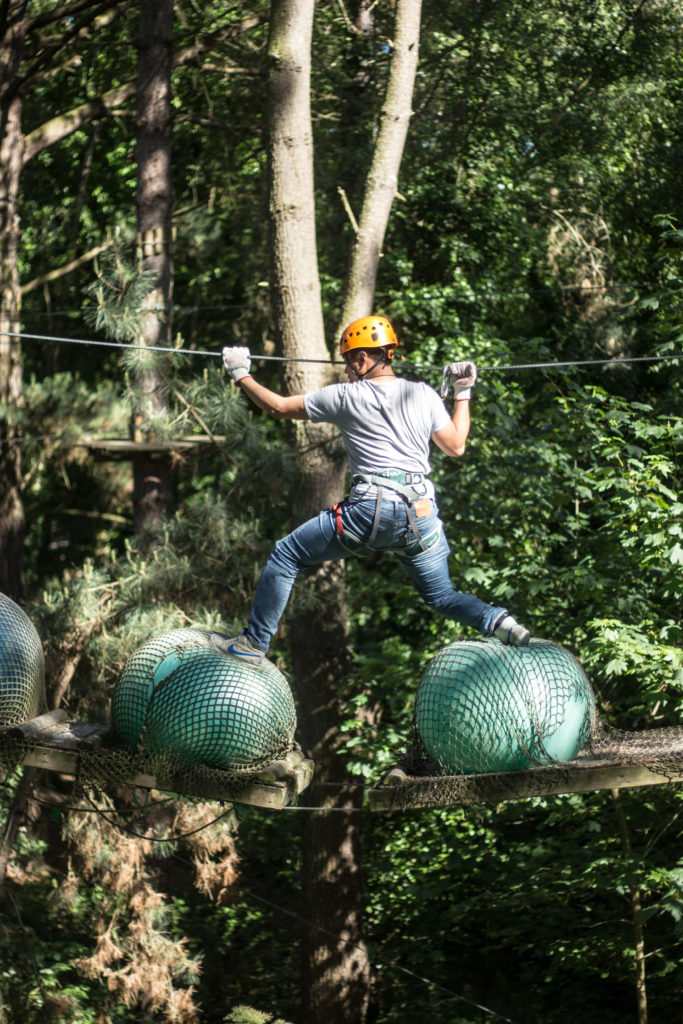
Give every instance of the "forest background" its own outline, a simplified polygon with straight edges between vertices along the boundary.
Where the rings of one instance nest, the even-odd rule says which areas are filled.
[[[410,122],[376,266],[371,305],[396,324],[408,372],[438,387],[443,363],[470,357],[480,365],[468,454],[460,460],[433,459],[456,585],[507,606],[535,634],[568,646],[590,673],[604,724],[633,730],[680,724],[683,699],[681,438],[681,163],[681,5],[665,0],[529,0],[350,2],[203,3],[6,0],[0,6],[2,45],[0,427],[2,587],[25,607],[45,643],[49,704],[82,721],[107,722],[113,685],[127,657],[148,637],[184,625],[241,629],[261,565],[274,541],[316,503],[319,474],[343,497],[343,473],[330,437],[295,434],[257,413],[227,381],[218,357],[223,344],[247,345],[261,356],[333,357],[373,178],[368,175],[391,110],[392,67],[413,48],[398,46],[400,16],[421,18]],[[683,859],[680,846],[681,792],[669,786],[380,816],[368,813],[363,792],[395,761],[408,733],[420,671],[436,651],[468,632],[423,608],[393,561],[365,558],[299,585],[271,654],[294,685],[304,745],[321,768],[303,803],[325,810],[281,813],[164,798],[137,807],[122,793],[81,789],[65,778],[28,770],[8,772],[2,786],[0,1021],[139,1022],[412,1022],[426,1012],[435,1024],[493,1021],[680,1024]],[[293,62],[311,74],[297,112],[308,118],[316,245],[279,251],[278,153],[277,34],[295,31],[306,20],[311,39]],[[140,447],[115,461],[100,442],[113,438],[158,446],[192,436],[198,445],[154,462],[156,490]],[[143,74],[150,55],[159,81],[169,80],[168,112],[150,149]],[[307,387],[311,363],[255,362],[265,384]],[[144,174],[153,153],[165,153],[165,188],[152,200],[159,222],[146,227]],[[140,347],[179,348],[190,354],[146,353]]]

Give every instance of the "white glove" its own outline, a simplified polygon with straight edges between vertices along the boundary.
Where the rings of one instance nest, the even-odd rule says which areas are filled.
[[[449,385],[452,385],[455,401],[471,399],[471,390],[477,380],[477,367],[473,361],[462,361],[444,366],[441,387],[441,397],[444,398],[448,395]]]
[[[245,347],[224,347],[222,350],[222,355],[224,366],[232,378],[233,382],[237,383],[244,378],[250,375],[251,356],[249,348]]]

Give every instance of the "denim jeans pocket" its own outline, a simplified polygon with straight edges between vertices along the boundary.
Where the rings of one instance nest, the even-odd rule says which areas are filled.
[[[367,542],[371,535],[375,517],[376,501],[351,501],[347,499],[342,508],[342,524],[345,530],[355,538],[363,542]]]

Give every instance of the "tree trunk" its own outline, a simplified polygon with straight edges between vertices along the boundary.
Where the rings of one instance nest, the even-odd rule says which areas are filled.
[[[344,788],[323,789],[321,782],[346,780],[344,761],[339,756],[341,712],[339,686],[350,665],[343,563],[322,566],[297,587],[298,595],[305,591],[305,611],[295,598],[289,620],[292,664],[299,701],[299,720],[304,747],[316,761],[316,780],[310,791],[311,800],[336,810],[311,814],[304,825],[302,877],[303,915],[310,923],[303,935],[302,1024],[362,1024],[368,1005],[369,963],[362,942],[363,884],[361,866],[362,832],[359,815],[341,813],[337,808],[357,806],[357,792]],[[288,390],[297,393],[315,390],[333,379],[324,334],[317,263],[313,179],[313,148],[309,104],[311,35],[315,0],[274,0],[271,6],[269,42],[269,172],[273,299],[280,345],[285,357],[324,361],[285,363],[285,379]],[[300,480],[292,512],[297,523],[343,497],[346,464],[337,438],[326,426],[297,423],[296,443],[300,454]],[[338,943],[329,933],[347,940]]]
[[[23,767],[22,776],[18,784],[8,811],[4,827],[0,836],[0,892],[4,888],[13,848],[33,790],[33,786],[39,769],[32,767]]]
[[[137,113],[137,204],[138,254],[141,270],[155,274],[155,285],[145,300],[146,311],[138,341],[149,348],[169,345],[172,286],[171,231],[172,201],[171,160],[171,85],[173,18],[173,0],[147,0],[141,7],[138,42]],[[134,487],[134,518],[137,535],[142,551],[152,548],[163,524],[170,514],[173,503],[172,467],[166,457],[138,454],[133,459]],[[140,395],[138,407],[134,415],[134,435],[137,439],[154,440],[154,432],[149,430],[148,420],[165,409],[166,404],[158,360],[143,359],[136,380],[136,390]]]
[[[18,429],[12,421],[12,411],[20,406],[22,398],[22,364],[20,342],[13,336],[19,332],[20,294],[17,265],[18,231],[17,200],[24,142],[21,127],[21,95],[15,88],[24,43],[26,2],[14,5],[11,19],[3,24],[2,55],[2,76],[0,80],[0,425],[0,590],[16,599],[23,595],[24,585],[23,569],[25,520],[21,491],[21,451]]]
[[[634,931],[636,978],[636,993],[638,1017],[638,1024],[648,1024],[647,986],[646,977],[646,960],[644,930],[642,918],[642,905],[641,894],[636,875],[630,863],[632,850],[627,822],[619,789],[612,789],[611,793],[621,839],[623,855],[627,865],[631,903],[631,909]]]
[[[339,333],[352,319],[372,313],[378,267],[390,210],[397,191],[399,169],[412,110],[412,100],[418,59],[421,10],[421,0],[397,0],[392,59],[386,96],[382,109],[376,146],[367,179],[361,214],[348,268],[343,307],[339,323]]]
[[[309,793],[311,802],[322,809],[307,816],[303,839],[304,915],[309,922],[303,944],[302,1024],[363,1024],[368,1009],[369,961],[362,940],[362,833],[359,788],[351,786],[340,750],[343,740],[339,727],[345,711],[339,688],[351,665],[342,562],[321,567],[298,586],[305,610],[297,611],[297,600],[289,616],[292,664],[299,703],[299,723],[304,746],[316,761],[316,777]],[[274,308],[281,349],[285,357],[326,360],[317,266],[313,177],[313,148],[310,115],[310,49],[315,0],[272,0],[269,39],[269,173]],[[357,238],[351,258],[340,325],[371,310],[381,247],[392,202],[411,110],[411,99],[417,60],[421,4],[416,0],[397,0],[394,56],[376,152],[370,168]],[[338,437],[325,426],[303,422],[296,425],[301,475],[293,510],[296,523],[340,499],[344,495],[345,463]],[[332,375],[323,363],[286,362],[284,374],[288,392],[304,393],[329,383]]]

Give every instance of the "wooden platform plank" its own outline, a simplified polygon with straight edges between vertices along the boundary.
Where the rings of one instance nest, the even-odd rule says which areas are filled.
[[[77,775],[79,754],[75,751],[67,751],[49,747],[42,747],[37,745],[29,749],[21,759],[20,763],[26,766],[39,768],[67,775]]]
[[[45,746],[54,746],[67,749],[76,749],[92,748],[100,746],[110,733],[109,727],[86,723],[74,722],[65,722],[43,733],[38,737],[38,741]]]
[[[54,709],[27,721],[6,727],[3,731],[8,735],[15,738],[27,738],[42,732],[48,732],[65,721],[68,717],[66,712],[62,709]]]
[[[673,760],[664,768],[661,761],[639,762],[592,760],[587,759],[579,763],[575,762],[535,768],[528,771],[440,777],[439,779],[411,777],[398,768],[389,773],[384,784],[369,791],[369,804],[372,811],[392,811],[470,805],[478,803],[500,803],[542,796],[586,792],[602,789],[623,789],[683,782],[683,760]],[[450,785],[453,793],[446,797]]]
[[[154,774],[139,773],[123,779],[116,779],[116,784],[139,788],[154,789],[182,796],[247,804],[268,809],[280,809],[295,803],[298,796],[310,784],[314,770],[313,762],[293,752],[283,762],[275,762],[275,771],[266,769],[240,786],[226,771],[222,779],[220,770],[210,770],[203,779],[200,771],[178,771],[166,774]],[[70,729],[66,735],[68,746],[62,747],[59,743],[60,736],[55,728],[48,744],[41,742],[31,746],[23,754],[19,762],[25,766],[38,768],[74,777],[79,774],[79,761],[89,734],[79,739],[77,729]],[[285,773],[280,768],[281,763],[287,765]],[[106,760],[106,750],[99,755]],[[74,727],[80,723],[69,723]]]
[[[21,739],[44,746],[53,746],[76,749],[98,747],[110,733],[110,727],[91,723],[66,721],[66,712],[53,711],[32,719],[27,722],[0,730],[0,744],[3,735],[16,739]]]
[[[123,779],[112,773],[112,781],[119,784],[174,793],[179,795],[244,803],[278,810],[295,802],[297,797],[310,784],[314,770],[313,762],[304,757],[296,743],[288,753],[251,777],[241,787],[231,773],[209,768],[203,775],[200,767],[153,775],[142,772]],[[66,720],[68,715],[62,709],[42,714],[25,723],[0,729],[0,746],[4,737],[12,742],[23,740],[26,747],[18,762],[24,765],[73,776],[78,775],[80,755],[101,757],[105,777],[108,753],[114,759],[124,749],[115,745],[107,749],[102,747],[103,741],[111,737],[111,727],[100,724]]]
[[[231,787],[231,795],[226,797],[225,787],[212,780],[192,780],[191,791],[181,776],[158,777],[141,775],[129,780],[126,784],[156,789],[210,799],[226,799],[239,803],[271,809],[281,809],[295,803],[298,795],[309,785],[313,775],[313,763],[305,759],[299,768],[294,771],[287,777],[277,781],[268,781],[257,778],[236,789]]]
[[[152,442],[136,441],[125,438],[93,438],[85,437],[72,443],[70,447],[78,447],[87,449],[93,456],[110,460],[129,460],[137,454],[144,453],[154,457],[163,457],[173,453],[180,452],[188,454],[195,453],[210,446],[215,446],[225,442],[225,435],[216,435],[209,437],[204,434],[167,441],[156,441]]]

